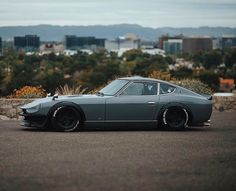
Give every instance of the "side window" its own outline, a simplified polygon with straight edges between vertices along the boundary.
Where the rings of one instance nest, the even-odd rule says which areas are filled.
[[[124,91],[121,95],[156,95],[157,93],[157,83],[147,82],[135,82],[131,84],[130,84]]]
[[[160,84],[160,94],[165,94],[172,93],[175,89],[176,88],[172,86],[167,84],[161,83]]]

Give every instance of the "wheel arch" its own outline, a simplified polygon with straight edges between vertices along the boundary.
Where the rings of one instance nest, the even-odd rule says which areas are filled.
[[[81,116],[82,123],[83,125],[83,123],[86,119],[85,115],[82,109],[79,105],[72,102],[64,101],[62,102],[60,102],[51,107],[47,115],[47,122],[51,121],[50,120],[50,118],[55,110],[59,107],[64,106],[72,107],[78,111]]]

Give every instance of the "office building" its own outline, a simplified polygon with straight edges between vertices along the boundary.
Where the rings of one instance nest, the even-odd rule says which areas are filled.
[[[164,46],[165,42],[169,41],[170,40],[182,40],[183,39],[183,35],[182,34],[174,36],[170,36],[167,34],[168,35],[164,35],[159,38],[159,47],[160,49],[164,49]]]
[[[65,38],[65,43],[66,49],[71,50],[86,49],[91,50],[95,50],[99,48],[104,48],[105,44],[105,39],[100,39],[93,37],[80,37],[73,35],[66,35]]]
[[[183,41],[182,39],[169,39],[163,42],[163,48],[167,54],[177,54],[182,53],[182,49]]]
[[[212,50],[213,44],[213,42],[211,38],[209,37],[187,37],[183,38],[183,52],[186,53],[196,53],[202,51],[208,51]]]
[[[19,50],[23,50],[29,52],[37,51],[39,50],[40,42],[40,38],[36,35],[27,35],[25,36],[20,36],[14,37],[14,45],[15,49]]]
[[[232,36],[228,35],[226,36],[222,36],[222,38],[220,40],[220,45],[222,49],[229,48],[236,48],[236,36]]]
[[[2,45],[2,38],[0,36],[0,55],[2,55],[2,48],[3,50]]]

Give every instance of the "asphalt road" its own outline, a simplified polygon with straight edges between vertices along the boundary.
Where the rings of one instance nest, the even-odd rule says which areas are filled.
[[[118,131],[112,130],[108,131],[100,130],[77,132],[71,133],[51,132],[28,130],[18,125],[18,121],[0,121],[0,190],[10,190],[14,191],[27,190],[39,191],[52,190],[80,191],[89,190],[94,191],[98,190],[103,191],[123,190],[132,191],[140,191],[144,190],[151,191],[180,190],[178,191],[201,190],[236,190],[236,112],[214,112],[212,118],[212,127],[196,127],[183,131],[177,132],[154,130],[128,130]]]

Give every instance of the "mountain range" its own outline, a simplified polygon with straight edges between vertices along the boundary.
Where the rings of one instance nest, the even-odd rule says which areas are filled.
[[[185,36],[206,36],[219,37],[223,35],[236,35],[236,28],[222,27],[209,27],[187,28],[189,27],[183,28],[177,28],[167,27],[157,28],[143,27],[139,25],[133,24],[120,24],[118,25],[104,25],[82,26],[63,26],[47,25],[25,26],[8,26],[0,27],[0,36],[4,40],[11,40],[15,36],[23,36],[27,34],[35,34],[40,36],[41,41],[63,41],[65,35],[90,36],[94,36],[98,38],[114,39],[115,38],[123,35],[127,33],[133,33],[137,35],[142,39],[147,40],[156,40],[162,35],[166,34],[173,35],[177,35],[182,34]]]

